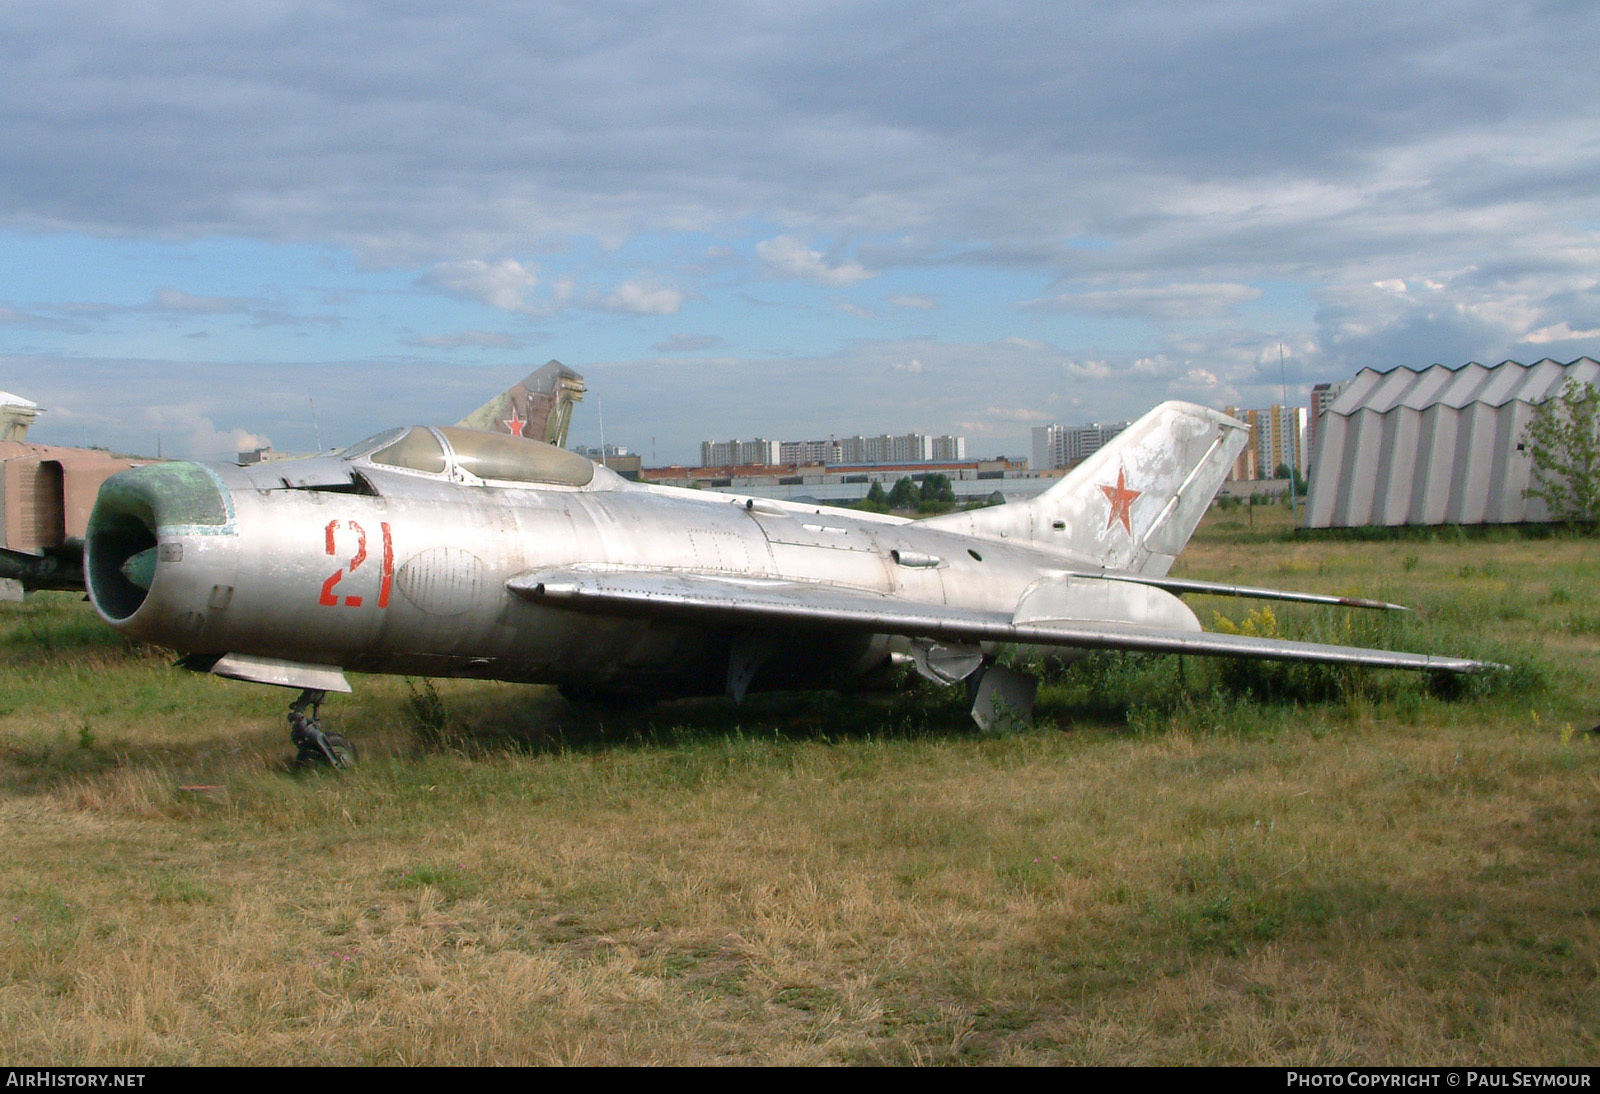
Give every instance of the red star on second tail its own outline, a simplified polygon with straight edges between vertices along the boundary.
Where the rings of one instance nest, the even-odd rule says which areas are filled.
[[[1119,519],[1125,529],[1131,537],[1131,517],[1130,510],[1132,502],[1143,493],[1129,488],[1125,485],[1125,475],[1123,469],[1119,466],[1118,477],[1115,486],[1100,484],[1099,489],[1104,493],[1110,504],[1106,527],[1110,528]]]
[[[511,418],[502,420],[502,423],[513,436],[523,436],[524,428],[526,424],[526,420],[520,418],[514,404],[510,409]]]

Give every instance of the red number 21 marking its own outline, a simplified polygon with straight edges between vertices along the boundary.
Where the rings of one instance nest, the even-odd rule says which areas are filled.
[[[336,606],[341,602],[333,587],[348,573],[352,573],[367,560],[367,535],[363,527],[355,521],[347,521],[348,528],[357,535],[357,548],[348,565],[348,571],[342,566],[329,576],[322,584],[318,603],[323,606]],[[383,549],[378,607],[387,608],[393,575],[393,551],[390,525],[385,521],[381,525]],[[340,522],[334,519],[325,527],[325,552],[329,555],[337,554],[335,538]],[[351,595],[343,597],[343,605],[350,607],[360,607],[364,597]]]

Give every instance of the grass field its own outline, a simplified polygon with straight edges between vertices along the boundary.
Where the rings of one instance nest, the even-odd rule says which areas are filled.
[[[44,594],[0,612],[0,1059],[9,1064],[341,1063],[928,1063],[1593,1064],[1600,1053],[1600,739],[1600,592],[1594,540],[1445,531],[1391,539],[1291,540],[1281,510],[1213,512],[1179,567],[1186,575],[1382,597],[1421,607],[1419,619],[1288,611],[1247,615],[1248,602],[1194,602],[1208,626],[1217,610],[1249,630],[1489,657],[1514,669],[1446,697],[1415,677],[1102,655],[1051,679],[1034,730],[987,739],[970,730],[958,696],[921,688],[872,700],[816,695],[679,703],[621,713],[572,707],[542,688],[364,678],[323,712],[364,751],[355,773],[289,770],[284,692],[175,671],[163,652],[127,646],[73,596]]]

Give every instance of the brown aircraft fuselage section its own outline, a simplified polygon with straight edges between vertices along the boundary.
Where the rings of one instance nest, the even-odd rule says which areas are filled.
[[[117,458],[98,450],[33,444],[15,441],[0,441],[0,556],[0,576],[21,581],[24,588],[81,588],[81,551],[89,516],[102,482],[114,474],[152,461]]]

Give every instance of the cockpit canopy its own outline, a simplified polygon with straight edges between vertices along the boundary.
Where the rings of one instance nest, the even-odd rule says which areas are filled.
[[[446,473],[452,466],[480,480],[582,487],[591,484],[596,466],[587,458],[542,442],[506,434],[498,434],[454,427],[414,427],[393,429],[358,442],[339,454],[344,460],[369,462],[379,467],[389,467],[435,474]]]

